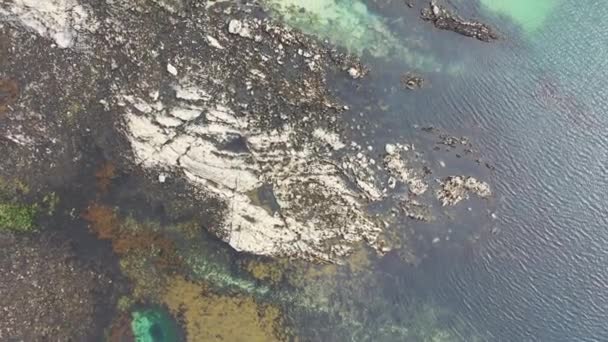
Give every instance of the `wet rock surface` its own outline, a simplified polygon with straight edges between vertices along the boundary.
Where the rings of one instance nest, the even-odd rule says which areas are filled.
[[[489,25],[472,20],[467,20],[460,17],[454,12],[438,2],[433,0],[428,7],[423,9],[420,16],[425,20],[430,21],[439,29],[452,31],[468,37],[472,37],[485,42],[489,42],[498,38],[497,33]]]
[[[457,204],[463,200],[468,198],[469,193],[475,194],[480,197],[485,198],[491,196],[491,191],[489,185],[474,178],[474,177],[455,176],[451,177],[447,177],[441,181],[441,189],[437,191],[437,197],[441,202],[443,206]]]

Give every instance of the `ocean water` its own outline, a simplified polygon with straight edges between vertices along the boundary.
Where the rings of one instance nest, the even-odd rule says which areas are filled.
[[[425,72],[425,87],[412,93],[398,89],[398,75],[419,67],[396,54],[366,59],[374,72],[357,86],[339,77],[335,80],[336,93],[375,124],[375,140],[380,146],[385,135],[414,139],[417,134],[414,127],[432,125],[454,133],[471,136],[482,156],[497,167],[490,179],[496,191],[495,208],[496,219],[447,224],[436,229],[467,229],[477,225],[486,231],[485,238],[474,246],[464,246],[456,253],[440,244],[429,252],[430,256],[416,270],[386,259],[379,263],[377,277],[383,281],[384,291],[380,296],[391,298],[393,322],[399,322],[400,306],[414,298],[426,300],[449,310],[459,320],[446,323],[456,336],[463,336],[463,325],[478,333],[482,341],[608,341],[608,67],[608,20],[608,1],[547,0],[531,1],[482,0],[451,2],[464,15],[487,21],[499,30],[501,38],[490,44],[432,28],[427,22],[408,20],[406,31],[396,18],[402,16],[410,18],[412,9],[380,6],[374,1],[362,1],[393,36],[411,42],[416,34],[438,65],[459,64],[459,73]]]
[[[418,295],[438,301],[477,330],[487,332],[489,341],[608,341],[608,80],[608,47],[605,43],[608,32],[608,3],[604,1],[507,1],[482,0],[480,4],[466,7],[467,13],[489,20],[501,33],[501,40],[490,44],[480,43],[448,32],[434,31],[434,39],[459,50],[464,71],[456,76],[430,75],[430,87],[411,95],[387,95],[384,101],[391,104],[391,113],[383,118],[384,126],[406,130],[413,125],[433,125],[454,131],[469,132],[484,155],[498,168],[492,180],[497,192],[495,233],[468,255],[457,258],[438,249],[433,257],[419,268]]]
[[[534,1],[522,0],[480,0],[481,4],[483,5],[483,9],[496,14],[505,16],[512,20],[523,29],[526,33],[532,33],[542,28],[545,24],[546,19],[550,16],[553,10],[560,5],[561,0],[538,0]]]

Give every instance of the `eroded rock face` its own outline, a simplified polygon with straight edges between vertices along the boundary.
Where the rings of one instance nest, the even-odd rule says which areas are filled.
[[[334,136],[318,127],[310,141],[300,146],[296,145],[294,129],[286,125],[282,130],[266,131],[259,129],[221,104],[205,104],[189,107],[184,103],[165,109],[162,103],[143,105],[133,98],[131,103],[125,103],[127,128],[136,157],[146,168],[171,169],[182,173],[195,184],[226,201],[228,209],[221,236],[236,249],[257,254],[291,256],[301,254],[326,260],[345,254],[350,244],[365,238],[374,246],[381,228],[377,221],[363,210],[364,202],[371,200],[365,193],[356,191],[348,186],[339,169],[324,154],[317,152],[327,145],[332,149],[344,145]],[[163,110],[139,111],[154,107]],[[330,240],[337,240],[332,245],[326,243]]]

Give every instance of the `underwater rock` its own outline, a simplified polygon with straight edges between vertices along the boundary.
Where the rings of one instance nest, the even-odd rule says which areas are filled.
[[[169,280],[169,286],[163,297],[163,302],[175,316],[179,316],[184,325],[188,341],[281,341],[285,340],[283,331],[281,313],[279,309],[273,306],[258,303],[252,298],[238,295],[234,296],[217,295],[212,293],[202,285],[188,281],[180,277],[175,277]]]
[[[494,30],[489,26],[480,22],[463,19],[443,6],[437,4],[435,0],[432,0],[429,7],[423,9],[421,15],[424,20],[431,21],[438,28],[444,30],[449,30],[465,36],[477,38],[479,40],[486,42],[499,38]]]
[[[414,90],[420,88],[424,85],[424,80],[421,76],[414,73],[407,73],[402,75],[401,79],[401,83],[402,87],[403,87],[410,90]]]
[[[470,192],[482,198],[486,198],[492,195],[490,187],[487,183],[480,181],[473,177],[457,176],[450,176],[442,180],[440,189],[436,193],[437,198],[442,204],[444,206],[450,205],[451,206],[457,204],[461,201],[468,198]]]
[[[409,198],[401,202],[401,209],[407,217],[419,221],[427,222],[432,221],[433,217],[432,210],[431,212],[431,207],[418,201],[414,199]]]

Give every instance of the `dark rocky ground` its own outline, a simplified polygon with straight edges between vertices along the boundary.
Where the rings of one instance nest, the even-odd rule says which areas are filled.
[[[103,266],[84,263],[76,258],[65,239],[50,235],[26,237],[13,235],[9,233],[0,233],[0,272],[2,276],[0,283],[0,309],[2,317],[0,321],[0,341],[91,341],[101,337],[106,325],[110,323],[106,317],[114,308],[116,288],[109,273]]]

